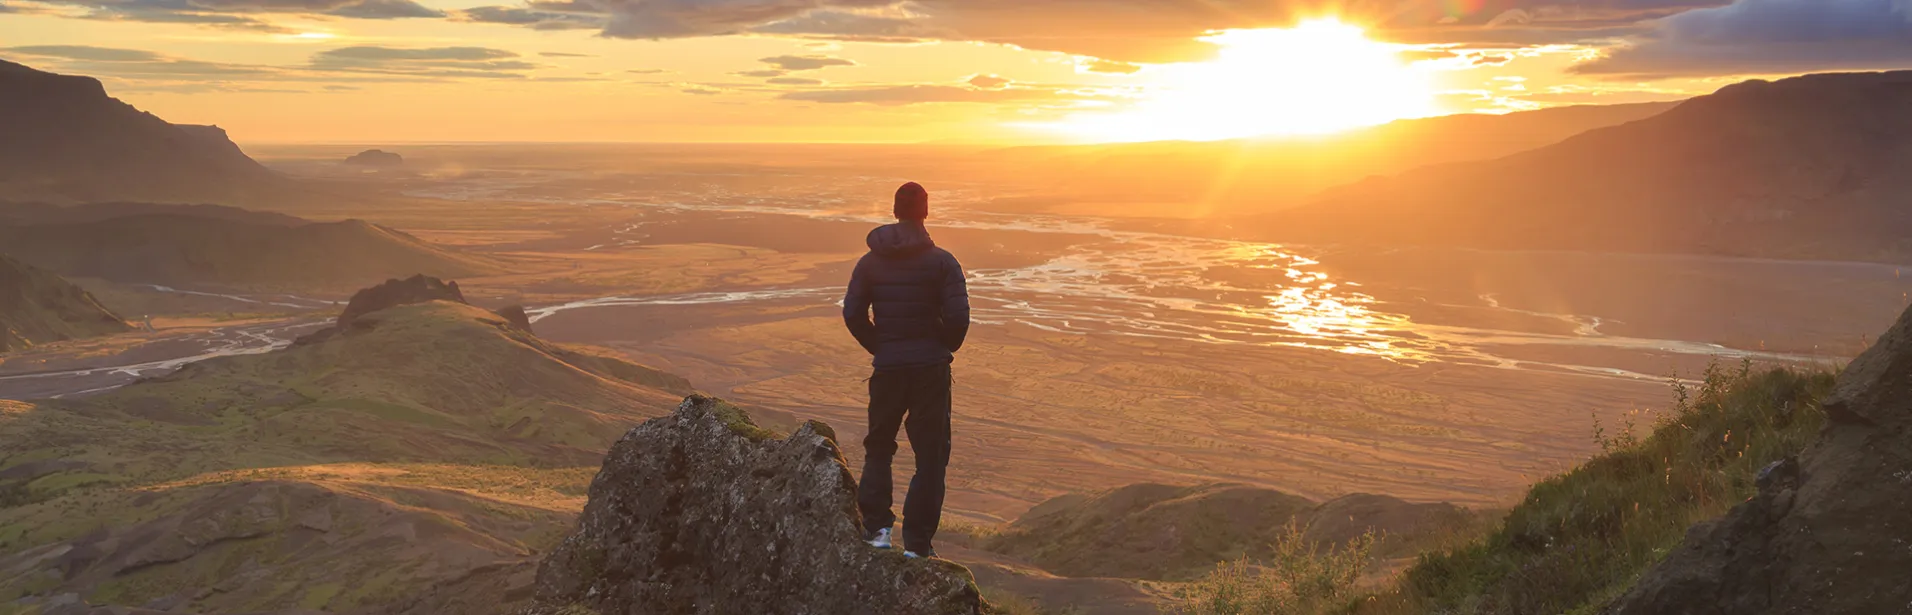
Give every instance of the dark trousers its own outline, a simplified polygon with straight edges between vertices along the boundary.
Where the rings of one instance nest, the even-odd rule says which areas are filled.
[[[892,460],[897,450],[896,438],[899,427],[905,428],[915,459],[915,470],[904,505],[903,545],[906,550],[927,555],[940,522],[945,494],[946,470],[951,452],[951,367],[947,365],[878,370],[869,381],[869,432],[863,442],[866,454],[859,490],[859,505],[866,530],[873,532],[894,525],[896,518],[893,510]]]

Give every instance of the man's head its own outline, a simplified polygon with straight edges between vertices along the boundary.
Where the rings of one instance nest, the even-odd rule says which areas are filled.
[[[903,184],[896,192],[893,211],[897,219],[908,221],[924,221],[928,216],[928,193],[922,186],[914,182]]]

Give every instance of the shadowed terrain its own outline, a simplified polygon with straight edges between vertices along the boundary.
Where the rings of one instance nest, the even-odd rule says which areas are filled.
[[[105,335],[128,331],[132,328],[97,301],[93,295],[55,275],[0,254],[0,352],[22,350],[35,344]]]

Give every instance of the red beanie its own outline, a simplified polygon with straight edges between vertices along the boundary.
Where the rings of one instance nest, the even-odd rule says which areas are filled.
[[[903,184],[896,192],[893,211],[896,218],[900,220],[913,220],[920,221],[928,218],[928,193],[922,186],[914,182]]]

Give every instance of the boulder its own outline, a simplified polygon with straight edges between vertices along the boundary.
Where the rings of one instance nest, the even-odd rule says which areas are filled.
[[[1652,569],[1627,593],[1607,608],[1608,615],[1684,614],[1689,615],[1815,614],[1826,615],[1897,613],[1912,610],[1912,498],[1912,310],[1908,310],[1883,337],[1842,372],[1833,392],[1823,403],[1829,420],[1817,440],[1798,456],[1774,463],[1759,474],[1757,496],[1733,508],[1724,518],[1692,527],[1680,548]]]
[[[532,332],[532,324],[523,306],[514,305],[498,309],[494,312],[505,320],[510,326],[526,332]]]
[[[360,316],[399,306],[441,300],[467,304],[456,282],[449,282],[421,274],[404,280],[392,279],[373,287],[363,289],[355,293],[337,320],[341,328],[349,325]]]
[[[631,430],[611,449],[593,483],[577,529],[543,561],[537,574],[535,602],[526,615],[585,613],[612,615],[664,613],[709,615],[728,614],[978,614],[987,609],[967,568],[941,559],[909,559],[897,550],[877,550],[862,542],[853,481],[830,427],[812,420],[784,439],[755,425],[742,410],[713,398],[692,395],[670,416],[651,420]]]

